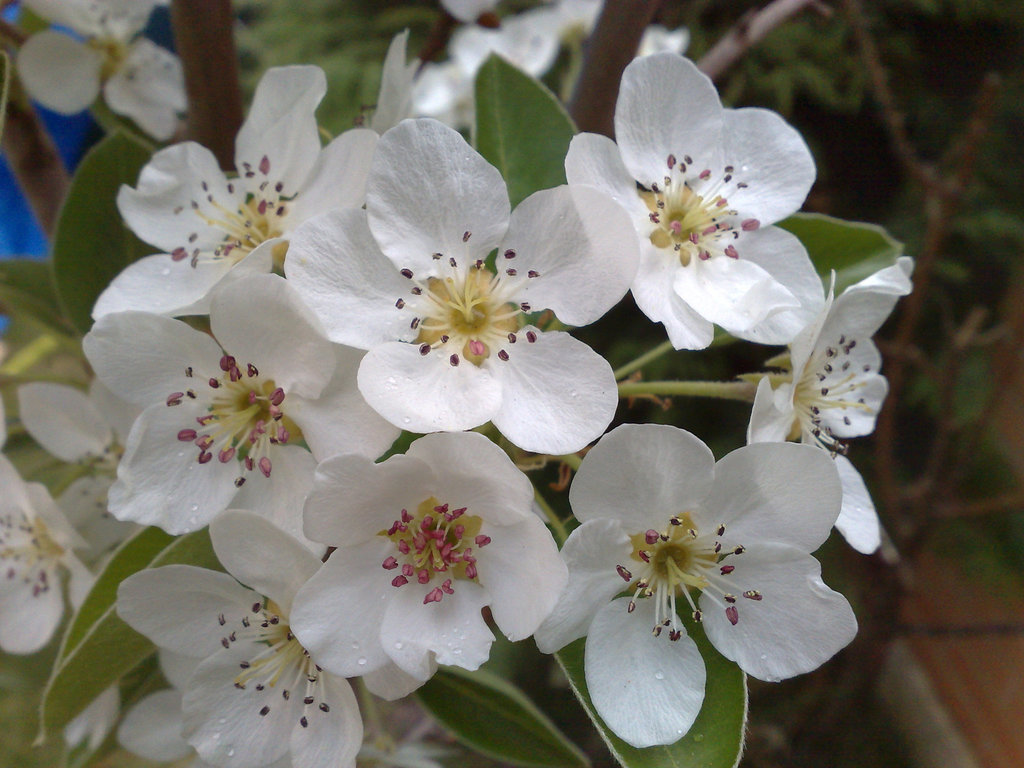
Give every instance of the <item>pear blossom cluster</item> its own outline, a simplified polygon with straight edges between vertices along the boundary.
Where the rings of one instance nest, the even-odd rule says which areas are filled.
[[[616,136],[575,135],[565,158],[566,184],[534,192],[512,209],[506,178],[456,130],[427,112],[458,125],[466,93],[430,94],[442,71],[407,64],[404,33],[389,48],[379,103],[370,123],[322,144],[315,114],[328,79],[314,66],[280,67],[265,73],[236,141],[235,172],[225,173],[208,150],[192,141],[161,148],[115,200],[124,223],[155,251],[124,269],[98,297],[82,347],[94,380],[88,392],[54,383],[27,383],[18,392],[18,418],[31,438],[69,471],[56,501],[0,455],[0,649],[31,654],[50,642],[68,611],[79,606],[113,549],[147,525],[177,536],[207,530],[223,572],[181,563],[140,570],[119,583],[116,614],[157,647],[169,687],[137,701],[119,720],[119,743],[145,759],[230,768],[355,766],[365,729],[353,685],[387,701],[408,696],[446,666],[475,671],[487,662],[497,633],[552,654],[585,637],[585,685],[603,725],[635,748],[672,744],[688,733],[704,702],[708,671],[695,635],[752,677],[773,682],[814,670],[850,643],[858,624],[847,600],[824,583],[815,553],[835,527],[861,553],[877,549],[883,532],[864,482],[847,457],[847,439],[871,433],[887,390],[873,336],[911,285],[912,260],[905,257],[839,293],[825,287],[799,239],[774,225],[800,208],[815,178],[814,160],[798,132],[772,111],[724,108],[711,82],[680,54],[686,37],[664,37],[625,70],[615,116]],[[757,374],[747,444],[718,459],[698,436],[672,425],[615,424],[620,391],[610,363],[571,331],[600,322],[627,294],[678,350],[703,350],[720,330],[745,341],[789,347]],[[463,26],[452,40],[452,62],[465,84],[495,51],[536,76],[552,65],[562,37],[593,25],[600,3],[566,0],[503,21],[498,31]],[[114,108],[140,30],[155,2],[35,3],[34,10],[86,36],[83,43],[50,31],[37,45],[82,46],[91,62],[102,53],[104,94]],[[66,740],[96,747],[118,720],[117,686],[98,697],[66,730]],[[537,513],[546,491],[525,472],[557,460],[578,467],[568,489],[569,521]],[[450,1],[448,12],[469,23],[496,4]],[[148,93],[175,116],[185,105],[155,85]],[[155,109],[126,113],[145,128],[158,122]],[[18,64],[28,72],[42,54],[26,44]]]

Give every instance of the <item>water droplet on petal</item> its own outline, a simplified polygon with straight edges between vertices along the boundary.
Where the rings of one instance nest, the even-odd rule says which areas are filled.
[[[398,650],[402,650],[404,646],[402,642],[397,640],[394,644],[395,649]]]
[[[361,658],[357,659],[357,664],[360,666],[365,666],[367,663],[367,659],[364,657],[359,657]]]
[[[360,645],[357,641],[353,641],[351,645],[352,649],[354,650],[358,650],[360,646]]]
[[[169,276],[170,272],[170,268],[163,268],[161,271],[161,276]]]
[[[232,757],[235,755],[235,751],[233,748],[228,750],[227,755],[228,757]]]
[[[659,680],[663,680],[664,678],[664,674],[660,671],[655,673],[655,679]]]

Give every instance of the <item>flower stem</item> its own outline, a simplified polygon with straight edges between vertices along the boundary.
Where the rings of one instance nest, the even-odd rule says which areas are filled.
[[[549,524],[553,530],[554,536],[560,547],[568,537],[568,533],[563,522],[544,497],[540,494],[539,490],[535,488],[535,501],[542,510]]]
[[[708,397],[753,402],[756,386],[748,382],[669,381],[621,382],[618,387],[620,397],[654,396],[687,396]]]
[[[574,472],[578,470],[582,461],[582,457],[578,454],[574,453],[554,457],[556,460],[568,465]]]
[[[673,346],[671,341],[666,341],[645,353],[639,357],[614,371],[614,375],[617,381],[620,381],[645,365],[672,350]]]

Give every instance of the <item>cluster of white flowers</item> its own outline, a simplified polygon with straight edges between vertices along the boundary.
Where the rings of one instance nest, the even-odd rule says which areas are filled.
[[[489,55],[497,54],[528,74],[539,77],[547,73],[555,63],[563,44],[577,48],[593,29],[602,6],[601,0],[555,0],[548,5],[542,5],[515,15],[504,17],[497,29],[467,24],[459,28],[453,34],[448,47],[448,59],[440,63],[426,62],[413,85],[411,103],[413,114],[437,119],[460,130],[472,126],[474,110],[473,88],[477,72]],[[644,33],[637,52],[638,57],[660,52],[684,53],[689,42],[689,32],[684,28],[669,30],[659,25],[651,25]],[[443,6],[460,21],[471,22],[498,5],[494,0],[444,0]]]
[[[315,66],[282,67],[265,73],[236,143],[236,174],[226,176],[207,149],[190,142],[161,149],[116,200],[127,226],[159,252],[126,268],[99,298],[82,347],[97,378],[90,395],[49,384],[26,385],[19,393],[21,422],[42,447],[79,470],[59,499],[80,535],[40,484],[28,483],[0,456],[0,649],[31,653],[49,641],[63,614],[62,569],[70,574],[70,603],[79,603],[93,578],[75,550],[93,564],[141,523],[178,535],[207,527],[225,573],[179,564],[139,572],[121,582],[116,611],[157,645],[171,689],[142,700],[122,722],[119,737],[133,752],[162,761],[198,754],[197,766],[354,766],[364,730],[349,677],[386,700],[406,696],[446,664],[475,670],[487,660],[496,629],[514,642],[534,635],[545,653],[586,635],[586,682],[597,711],[613,731],[635,747],[674,743],[690,728],[703,703],[707,670],[689,632],[702,631],[719,652],[755,678],[778,680],[814,669],[851,641],[857,625],[847,600],[823,584],[814,552],[835,526],[862,552],[879,546],[879,521],[841,440],[870,432],[887,389],[871,337],[910,287],[907,258],[832,297],[796,237],[771,225],[799,209],[816,175],[809,151],[796,131],[769,110],[723,108],[710,81],[676,52],[638,58],[625,71],[615,119],[618,142],[589,133],[574,137],[565,162],[568,185],[536,192],[512,210],[504,178],[453,129],[431,118],[406,119],[412,78],[401,36],[390,50],[377,120],[321,146],[314,114],[327,82]],[[708,347],[715,325],[742,339],[791,347],[758,384],[746,445],[717,461],[700,439],[677,427],[626,424],[609,431],[619,398],[609,362],[562,328],[595,323],[630,291],[644,314],[663,325],[676,350]],[[535,487],[509,455],[579,453],[593,442],[568,492],[577,527],[561,549],[535,510]],[[111,727],[116,688],[77,721],[68,740]],[[116,30],[124,46],[154,2],[125,5]],[[476,61],[516,39],[524,17],[476,47]],[[541,10],[592,21],[596,3],[581,2]],[[425,435],[381,462],[401,431]],[[39,13],[79,7],[35,0]],[[465,3],[450,9],[461,18],[481,11]],[[482,40],[487,30],[466,29],[461,41]]]

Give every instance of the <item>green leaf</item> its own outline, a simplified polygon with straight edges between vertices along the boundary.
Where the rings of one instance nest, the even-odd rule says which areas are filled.
[[[513,207],[534,191],[565,184],[564,163],[569,143],[576,131],[571,119],[556,97],[542,84],[492,53],[478,72],[475,85],[476,119],[474,142],[477,150],[502,173],[508,188]]]
[[[59,299],[73,325],[83,334],[92,326],[91,311],[98,296],[121,270],[142,256],[155,251],[137,238],[123,223],[115,202],[118,189],[123,184],[135,185],[141,169],[150,158],[150,151],[142,144],[122,133],[114,133],[95,145],[82,160],[72,182],[57,223],[53,247],[54,281]]]
[[[4,313],[14,315],[28,315],[52,325],[55,319],[62,315],[53,284],[50,267],[47,262],[21,258],[16,258],[0,262],[0,308]]]
[[[6,109],[9,92],[10,74],[10,59],[5,51],[0,51],[0,138],[3,134],[3,128],[6,116]]]
[[[146,528],[127,541],[114,553],[65,631],[58,657],[44,692],[40,712],[40,742],[49,733],[57,732],[105,689],[116,682],[153,652],[153,645],[144,637],[133,630],[116,615],[115,606],[118,586],[128,576],[146,568],[177,563],[184,563],[209,568],[220,569],[206,530],[175,538],[156,528]]]
[[[701,628],[692,622],[686,621],[688,632],[697,645],[705,662],[707,677],[704,702],[699,715],[687,734],[675,744],[639,749],[628,745],[612,733],[596,713],[586,687],[584,672],[584,658],[585,638],[578,639],[555,654],[575,693],[596,726],[612,754],[624,768],[735,768],[742,754],[747,708],[746,677],[737,666],[720,655],[710,644]]]
[[[817,271],[827,281],[832,270],[836,271],[835,291],[837,295],[848,286],[863,279],[879,269],[892,265],[903,252],[903,245],[891,237],[885,229],[876,225],[842,220],[821,214],[807,213],[798,213],[776,224],[798,237],[806,248]]]
[[[469,672],[452,666],[441,670],[416,693],[421,704],[462,742],[480,753],[500,761],[528,767],[586,767],[590,761],[519,689],[503,679],[484,670]]]

